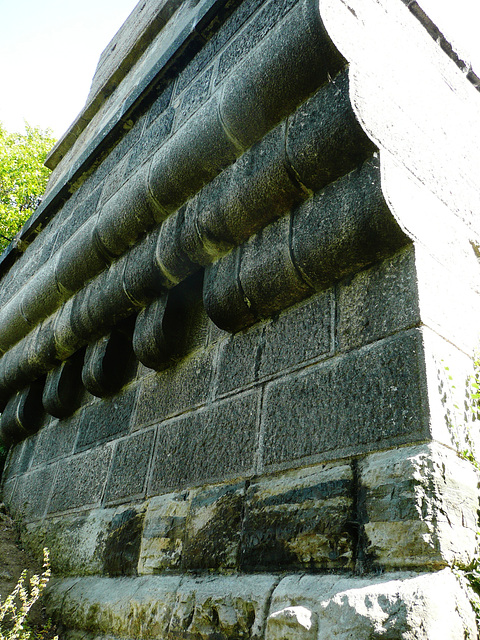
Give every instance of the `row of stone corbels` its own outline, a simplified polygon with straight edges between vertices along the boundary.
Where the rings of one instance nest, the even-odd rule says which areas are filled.
[[[332,44],[322,24],[316,4],[313,0],[301,0],[252,52],[232,72],[225,82],[201,108],[132,176],[90,218],[42,269],[0,311],[0,352],[6,351],[52,313],[87,282],[105,269],[146,231],[154,227],[177,209],[221,172],[344,66],[344,61]]]
[[[243,155],[239,161],[223,172],[185,206],[169,216],[163,224],[149,233],[65,302],[61,308],[41,322],[8,350],[0,360],[0,385],[4,401],[14,392],[45,373],[96,337],[108,333],[114,324],[142,308],[151,300],[198,270],[200,266],[210,264],[290,209],[294,205],[306,199],[311,192],[349,172],[373,150],[356,122],[349,103],[347,72],[320,89],[288,122],[280,125]],[[65,256],[79,248],[86,254],[84,275],[90,272],[89,248],[94,247],[83,226],[59,254]],[[132,196],[118,203],[128,223],[145,210]],[[51,274],[50,297],[54,298],[56,276],[61,260],[57,258],[46,265],[45,271]],[[138,176],[142,169],[118,192],[124,196],[127,188],[140,199]],[[36,308],[38,320],[45,314],[49,297],[44,298],[40,285]],[[22,318],[26,323],[28,316],[20,293]],[[75,270],[66,264],[70,281],[74,282]],[[347,183],[355,192],[355,180],[347,179]],[[123,238],[128,237],[128,226],[125,222]],[[372,178],[380,197],[379,181]],[[346,208],[356,205],[351,198]],[[339,189],[334,181],[332,188],[334,193]],[[8,316],[11,304],[3,311]],[[81,277],[75,283],[80,287]]]
[[[341,178],[288,215],[271,224],[246,243],[206,268],[203,293],[207,313],[217,325],[232,331],[239,330],[322,289],[333,281],[391,253],[408,241],[390,214],[381,194],[378,168],[373,160],[367,160],[362,166]],[[157,296],[138,313],[133,332],[114,330],[92,343],[92,336],[102,330],[107,332],[112,318],[119,320],[132,314],[141,303],[134,304],[126,292],[127,261],[122,258],[66,304],[58,314],[50,332],[45,325],[35,332],[35,339],[30,345],[26,339],[11,349],[0,362],[0,372],[11,376],[21,389],[30,376],[41,377],[48,371],[44,387],[38,380],[11,397],[1,418],[0,432],[4,440],[10,441],[21,438],[38,429],[42,403],[48,414],[62,418],[76,410],[75,400],[82,385],[93,394],[102,397],[116,391],[122,384],[121,372],[126,370],[128,357],[133,352],[144,365],[157,370],[168,366],[176,338],[173,324],[168,321],[170,293]],[[130,281],[138,298],[148,299],[159,276],[156,235],[152,232],[134,252],[146,266],[139,279]],[[2,368],[20,346],[26,346],[27,354],[21,353],[10,361],[11,371]],[[90,341],[83,363],[79,350]],[[58,364],[59,351],[65,357],[76,355]],[[138,266],[137,259],[129,263]]]

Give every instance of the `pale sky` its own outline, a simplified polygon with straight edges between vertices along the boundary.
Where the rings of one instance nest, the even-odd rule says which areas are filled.
[[[24,131],[24,119],[31,125],[52,129],[57,139],[61,136],[78,114],[84,105],[100,54],[135,6],[139,0],[10,0],[0,0],[0,120],[9,131]]]

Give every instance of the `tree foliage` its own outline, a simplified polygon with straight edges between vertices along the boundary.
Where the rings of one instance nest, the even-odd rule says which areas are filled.
[[[50,170],[43,166],[46,156],[56,141],[49,129],[45,130],[25,124],[26,133],[9,133],[0,122],[0,252],[5,248],[39,204],[47,182]]]

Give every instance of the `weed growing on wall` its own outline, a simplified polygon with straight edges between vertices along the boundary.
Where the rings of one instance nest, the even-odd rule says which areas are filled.
[[[39,575],[33,575],[28,581],[28,586],[26,586],[27,580],[26,569],[21,575],[13,591],[3,600],[0,599],[0,640],[41,640],[49,629],[45,629],[38,632],[34,632],[28,627],[27,620],[28,615],[32,607],[39,598],[44,590],[48,582],[51,574],[48,549],[43,549],[44,555],[43,572]],[[57,636],[52,640],[58,640]]]

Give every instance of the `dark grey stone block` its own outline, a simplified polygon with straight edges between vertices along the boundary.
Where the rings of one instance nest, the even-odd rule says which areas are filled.
[[[194,117],[190,118],[180,130],[165,143],[153,158],[149,178],[150,191],[161,207],[172,213],[183,204],[202,187],[236,159],[240,152],[225,132],[218,111],[218,98],[214,96],[197,111]]]
[[[273,223],[258,233],[242,247],[239,276],[241,286],[249,306],[257,319],[271,317],[275,313],[312,294],[314,290],[301,278],[291,258],[290,249],[290,215]]]
[[[135,171],[141,165],[150,158],[153,153],[162,145],[171,134],[175,117],[175,108],[169,107],[166,111],[161,114],[147,123],[138,144],[134,145],[129,154],[128,171]]]
[[[256,443],[258,392],[252,392],[216,404],[168,422],[160,426],[158,430],[157,442],[149,490],[149,494],[156,494],[169,488],[176,488],[239,477],[250,476],[253,472]]]
[[[11,498],[10,507],[17,518],[22,518],[26,522],[44,517],[51,489],[56,475],[56,465],[51,465],[45,468],[36,470],[24,475],[20,476],[17,480],[15,491]]]
[[[36,448],[38,435],[34,435],[29,437],[22,442],[12,447],[12,451],[8,460],[7,461],[7,465],[4,471],[4,478],[10,478],[25,473],[29,468]]]
[[[175,129],[179,129],[186,120],[208,99],[210,92],[210,88],[213,71],[213,66],[211,66],[202,73],[184,93],[181,99],[181,103],[177,110],[175,125]]]
[[[259,570],[306,569],[352,569],[356,544],[355,533],[354,495],[353,474],[349,465],[326,465],[322,467],[313,467],[286,475],[260,479],[248,487],[245,503],[245,516],[243,524],[240,563],[243,570]]]
[[[222,82],[231,69],[237,64],[257,45],[258,45],[294,5],[298,0],[272,0],[262,7],[248,23],[237,37],[229,44],[219,58],[217,75],[215,80],[216,84]]]
[[[87,347],[81,373],[82,383],[91,394],[100,397],[104,397],[119,391],[127,381],[132,371],[132,363],[133,355],[131,331],[131,326],[116,327],[109,333]]]
[[[134,386],[129,386],[122,394],[117,395],[110,399],[105,399],[95,403],[83,409],[79,435],[76,447],[77,450],[84,448],[118,435],[128,432],[132,416],[136,396],[138,389]]]
[[[66,457],[72,455],[79,430],[81,415],[80,411],[68,418],[54,421],[49,425],[41,429],[36,436],[37,443],[32,460],[32,467],[39,466],[57,459]]]
[[[262,377],[278,373],[286,369],[317,358],[325,357],[332,352],[333,344],[334,290],[327,290],[281,313],[277,318],[266,324],[261,355],[258,366],[258,375]]]
[[[42,399],[43,407],[49,414],[58,418],[62,418],[72,414],[78,407],[79,398],[81,386],[81,374],[83,359],[83,353],[77,353],[75,357],[65,361],[50,371],[47,375],[43,392]]]
[[[290,113],[332,75],[344,66],[344,62],[331,42],[321,22],[317,6],[307,0],[301,0],[252,52],[235,68],[226,81],[221,108],[223,122],[234,137],[247,148]]]
[[[153,454],[153,446],[155,435],[154,429],[134,435],[117,443],[115,447],[111,470],[105,493],[105,502],[113,502],[122,499],[133,499],[143,495],[146,487],[146,483],[150,460]]]
[[[390,212],[383,198],[380,183],[380,177],[376,159],[372,159],[318,193],[295,211],[292,228],[292,245],[293,260],[301,273],[317,290],[331,285],[336,280],[357,271],[361,268],[390,255],[409,242]]]
[[[158,233],[157,245],[155,251],[155,259],[157,267],[162,276],[162,282],[164,286],[169,288],[177,284],[182,280],[198,270],[199,266],[185,252],[182,241],[182,231],[184,224],[184,217],[185,207],[181,207],[180,210],[168,217],[161,226]]]
[[[245,494],[244,483],[237,483],[204,488],[193,493],[190,507],[186,521],[186,534],[182,557],[182,570],[227,569],[235,569],[238,565],[238,557],[242,528]]]
[[[256,317],[248,305],[246,300],[238,276],[240,263],[241,247],[206,268],[205,272],[203,296],[205,308],[208,315],[216,325],[222,329],[233,333],[253,324],[256,322]]]
[[[56,283],[60,290],[71,294],[76,292],[84,285],[86,281],[98,274],[109,262],[99,248],[94,236],[96,221],[94,216],[82,226],[60,250],[55,270]]]
[[[375,152],[375,146],[367,137],[357,120],[350,103],[349,92],[348,70],[344,70],[320,89],[296,111],[289,120],[286,143],[287,156],[299,180],[311,190],[316,191],[343,175],[347,174]]]
[[[420,323],[420,315],[414,247],[409,246],[394,256],[368,269],[361,272],[341,283],[338,289],[338,305],[336,335],[338,349],[345,351],[372,342],[399,331],[413,327]]]
[[[162,289],[163,282],[164,280],[155,259],[155,253],[158,235],[158,231],[154,230],[148,234],[133,247],[125,256],[125,265],[122,278],[123,288],[129,298],[140,306],[144,305],[158,295]]]
[[[136,426],[146,425],[163,421],[167,417],[205,403],[209,394],[213,368],[213,349],[197,353],[186,359],[174,364],[164,371],[144,379],[141,384],[141,388],[137,403],[137,408],[135,422]]]
[[[218,348],[219,352],[216,370],[217,381],[215,394],[219,395],[245,386],[254,383],[258,380],[258,368],[262,348],[264,344],[264,324],[252,328],[247,331],[239,332],[220,343]]]
[[[5,444],[9,445],[37,432],[44,420],[44,414],[42,404],[43,381],[36,381],[12,396],[1,415],[0,424],[0,432],[2,440]]]
[[[176,83],[172,81],[165,85],[161,84],[158,88],[156,86],[155,91],[158,96],[150,106],[147,113],[145,127],[148,128],[152,122],[156,119],[169,107],[173,93],[173,90]]]
[[[423,350],[421,333],[414,329],[357,351],[346,354],[267,386],[264,408],[264,462],[267,468],[274,464],[294,463],[312,456],[326,459],[365,452],[430,438],[428,410],[424,405],[426,383],[422,366]]]
[[[71,458],[58,463],[58,470],[47,513],[55,513],[77,508],[98,505],[102,497],[112,456],[112,446],[105,445],[90,450],[84,454],[77,455]]]
[[[120,189],[129,176],[128,173],[128,158],[123,157],[119,160],[106,177],[104,181],[99,204],[100,213],[105,203]]]
[[[150,195],[148,189],[148,165],[144,165],[119,188],[103,205],[97,217],[94,233],[104,252],[111,257],[119,256],[138,239],[140,235],[154,227],[156,223],[160,221],[165,217],[165,213],[158,207]]]
[[[133,347],[135,354],[141,363],[150,368],[157,370],[165,369],[170,363],[170,358],[172,351],[171,336],[169,335],[165,320],[168,298],[168,294],[154,300],[141,311],[138,315],[135,324],[135,330],[133,336]]]

